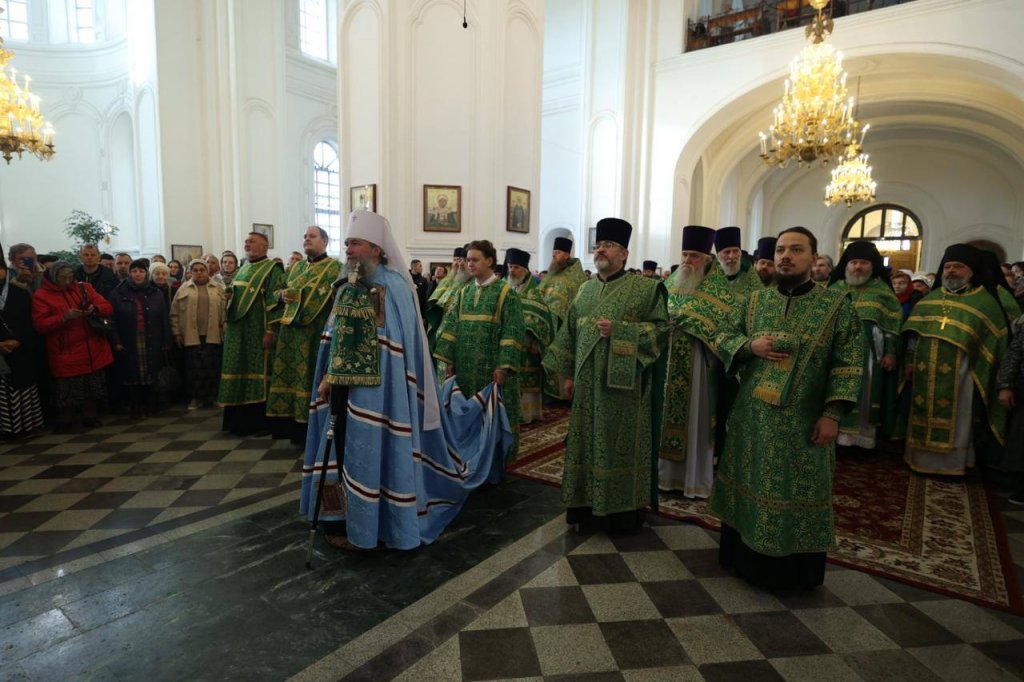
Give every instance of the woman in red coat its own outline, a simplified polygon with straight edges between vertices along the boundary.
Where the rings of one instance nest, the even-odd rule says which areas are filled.
[[[57,410],[56,428],[58,432],[65,432],[71,429],[74,420],[80,415],[86,428],[100,426],[97,416],[97,402],[106,396],[106,385],[103,369],[114,362],[109,341],[103,333],[93,329],[86,320],[91,316],[110,318],[112,311],[111,304],[87,283],[75,283],[73,270],[67,262],[60,261],[47,271],[42,286],[33,297],[32,306],[33,324],[37,332],[45,336],[51,374],[54,380],[53,403]]]

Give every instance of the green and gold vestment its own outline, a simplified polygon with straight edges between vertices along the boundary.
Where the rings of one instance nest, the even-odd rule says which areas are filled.
[[[506,370],[506,378],[502,393],[510,425],[517,439],[506,459],[513,461],[517,448],[520,418],[519,407],[519,381],[525,347],[523,342],[526,332],[522,309],[518,294],[503,280],[496,277],[481,287],[473,281],[459,290],[451,307],[446,314],[434,354],[435,358],[446,365],[454,365],[457,383],[464,396],[471,396],[491,382],[496,369]]]
[[[539,289],[556,321],[559,326],[565,321],[572,303],[580,287],[587,279],[579,259],[573,258],[565,268],[557,273],[548,273],[541,281]]]
[[[274,324],[280,317],[280,311],[275,310],[278,302],[277,291],[283,287],[286,276],[282,265],[268,258],[255,262],[248,262],[237,271],[229,288],[231,298],[226,311],[226,325],[223,347],[222,371],[217,402],[223,406],[259,403],[267,401],[268,381],[274,350],[263,350],[263,338],[266,333],[275,331]]]
[[[540,291],[539,286],[531,276],[527,276],[526,282],[516,290],[520,300],[526,332],[525,345],[520,373],[520,388],[524,404],[521,419],[524,423],[540,418],[541,402],[540,394],[544,386],[544,375],[541,362],[544,352],[553,340],[556,329],[556,321]],[[536,395],[534,414],[527,415],[526,407],[527,393]]]
[[[656,502],[652,490],[652,469],[658,461],[653,451],[658,438],[656,414],[659,418],[664,381],[662,360],[669,331],[666,290],[659,281],[629,275],[621,271],[605,282],[598,277],[585,282],[581,287],[542,363],[549,374],[575,378],[563,473],[562,502],[569,508],[589,508],[595,517],[638,510]],[[610,338],[601,338],[596,321],[605,317],[613,322]]]
[[[850,444],[873,447],[874,436],[860,441],[865,435],[862,431],[862,405],[870,405],[866,421],[875,427],[881,426],[883,435],[890,435],[895,420],[896,392],[899,375],[895,372],[886,372],[881,367],[881,359],[886,355],[897,356],[900,330],[903,322],[902,307],[891,287],[878,277],[871,277],[866,284],[859,287],[850,287],[845,280],[838,280],[830,286],[838,291],[849,293],[862,324],[866,350],[864,360],[864,382],[861,399],[840,421],[840,432],[853,439]],[[881,344],[875,342],[879,333],[881,337]]]
[[[276,325],[277,335],[267,401],[267,416],[287,418],[300,423],[307,422],[318,349],[326,320],[330,312],[329,302],[333,295],[332,285],[341,271],[341,264],[334,258],[326,257],[316,262],[305,260],[294,264],[287,274],[287,282],[284,288],[296,300],[291,303],[280,302],[276,311],[281,315]]]
[[[838,420],[845,404],[856,403],[860,395],[864,347],[860,320],[846,294],[806,283],[792,296],[783,295],[775,286],[751,293],[740,330],[752,341],[769,335],[775,339],[774,350],[790,353],[788,359],[777,363],[751,355],[747,346],[742,352],[740,391],[729,419],[726,440],[710,502],[710,510],[726,524],[736,530],[749,548],[768,556],[824,552],[834,548],[832,484],[835,462],[834,444],[816,445],[809,441],[816,421],[826,415]]]
[[[914,364],[907,438],[907,462],[913,469],[926,473],[963,474],[970,442],[958,427],[970,428],[971,420],[958,413],[962,391],[971,387],[960,380],[960,368],[965,361],[980,409],[973,412],[987,416],[988,427],[998,443],[1003,445],[1007,412],[996,399],[994,387],[999,363],[1008,346],[1009,335],[1001,305],[984,287],[970,287],[962,293],[950,293],[940,286],[916,303],[903,326],[903,334],[917,334],[916,344],[909,343],[904,362]],[[928,457],[914,458],[915,449],[943,457],[927,462]]]
[[[735,355],[748,339],[739,332],[739,310],[724,276],[712,268],[692,294],[669,289],[668,310],[671,327],[669,346],[665,405],[659,456],[674,461],[685,461],[687,454],[688,434],[691,388],[695,346],[693,342],[698,341],[721,361],[726,371],[731,367]],[[707,374],[709,403],[713,414],[717,399],[717,372]],[[715,424],[711,423],[710,430],[712,445],[714,440]]]

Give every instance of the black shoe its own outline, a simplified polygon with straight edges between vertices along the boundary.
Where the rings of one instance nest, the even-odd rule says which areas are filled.
[[[1007,501],[1011,504],[1017,506],[1024,506],[1024,489],[1021,489],[1009,496]]]

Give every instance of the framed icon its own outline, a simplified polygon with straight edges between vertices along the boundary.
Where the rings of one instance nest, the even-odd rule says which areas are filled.
[[[423,198],[423,230],[429,232],[460,232],[462,223],[461,216],[461,186],[424,185]]]
[[[202,245],[193,245],[171,244],[171,259],[179,261],[183,268],[187,268],[189,263],[195,259],[200,259],[203,253],[203,249]]]
[[[506,230],[510,232],[523,233],[529,233],[530,209],[530,191],[524,189],[507,186],[507,201]]]
[[[361,210],[377,212],[377,204],[376,183],[350,187],[350,211]]]

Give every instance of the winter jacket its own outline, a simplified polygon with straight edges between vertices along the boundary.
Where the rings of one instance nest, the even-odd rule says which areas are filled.
[[[26,290],[18,287],[11,282],[4,308],[0,312],[0,341],[6,341],[13,338],[19,342],[19,346],[13,353],[2,355],[11,370],[8,380],[15,389],[25,389],[37,383],[37,372],[39,365],[36,355],[40,340],[32,324],[32,295]],[[4,280],[0,280],[1,288]]]
[[[169,314],[164,293],[151,282],[142,289],[146,370],[145,376],[139,376],[140,363],[137,340],[138,334],[137,319],[136,290],[132,288],[130,280],[125,280],[111,291],[108,297],[113,309],[114,333],[109,340],[113,346],[121,345],[124,349],[115,351],[115,363],[119,378],[123,381],[150,384],[154,382],[157,372],[165,363],[165,359],[171,345]]]
[[[110,344],[105,335],[90,328],[84,316],[65,321],[64,314],[73,308],[81,309],[91,304],[95,309],[95,316],[109,318],[112,311],[110,303],[96,292],[89,283],[74,283],[69,289],[62,289],[48,280],[44,280],[42,288],[32,296],[32,322],[37,332],[45,336],[51,374],[58,379],[91,374],[113,363],[113,357]]]
[[[171,317],[172,335],[182,336],[184,347],[198,346],[200,342],[200,333],[197,326],[198,286],[191,280],[180,286],[171,306]],[[206,344],[221,344],[225,319],[226,301],[224,289],[211,280],[205,286],[208,293],[209,302],[208,325],[206,332]]]

